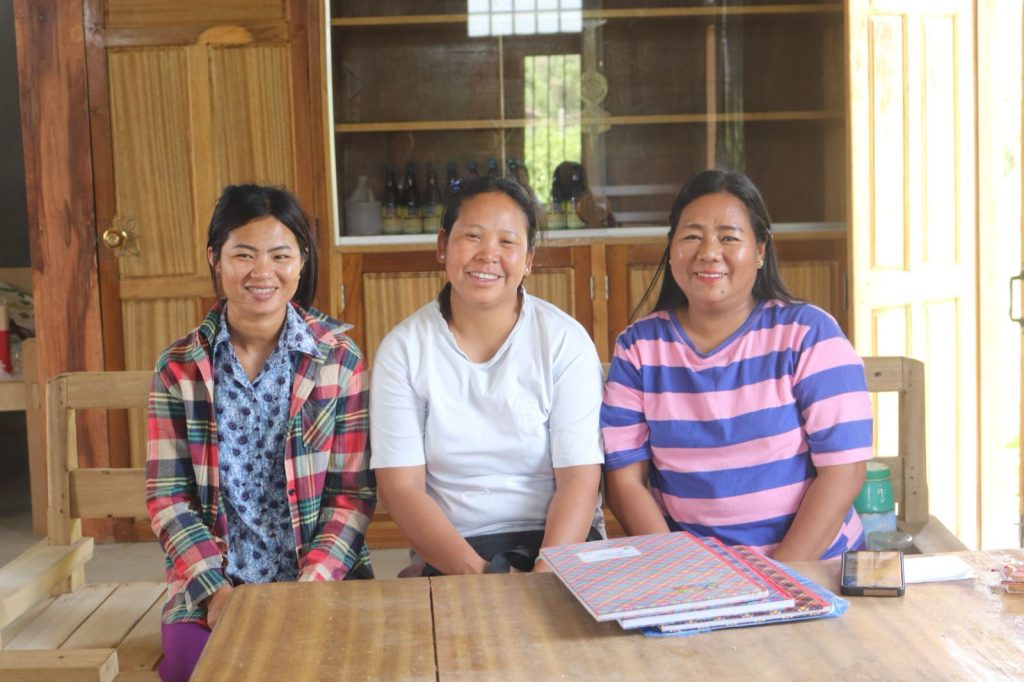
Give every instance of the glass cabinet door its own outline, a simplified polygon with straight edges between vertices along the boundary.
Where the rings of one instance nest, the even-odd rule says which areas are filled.
[[[706,167],[745,170],[763,190],[775,223],[823,223],[844,221],[846,188],[843,2],[687,2],[608,0],[443,0],[438,2],[337,0],[331,3],[331,78],[338,206],[348,198],[367,200],[357,189],[362,175],[375,201],[396,202],[398,211],[421,212],[421,231],[432,234],[438,228],[431,204],[443,197],[449,178],[488,173],[513,176],[531,189],[546,214],[548,229],[664,226],[674,195],[685,180]],[[345,210],[335,234],[366,234],[373,226],[345,223]],[[385,187],[385,166],[394,170],[395,190]],[[414,178],[415,192],[403,187],[408,173]],[[430,169],[438,191],[428,191]],[[404,232],[415,232],[415,222],[406,222]]]

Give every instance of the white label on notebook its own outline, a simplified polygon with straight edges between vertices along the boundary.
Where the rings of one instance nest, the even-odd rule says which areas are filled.
[[[578,553],[577,556],[582,562],[589,563],[603,561],[613,559],[632,557],[640,555],[640,551],[632,546],[625,546],[625,547],[596,550]]]

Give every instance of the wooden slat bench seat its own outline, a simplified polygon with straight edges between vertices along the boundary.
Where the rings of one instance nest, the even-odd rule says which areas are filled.
[[[47,538],[0,569],[0,680],[157,680],[155,669],[160,659],[160,616],[166,592],[166,583],[84,584],[84,564],[93,556],[93,538],[82,536],[82,518],[146,517],[143,469],[79,469],[76,439],[75,411],[88,408],[114,409],[146,406],[151,376],[150,372],[71,373],[53,378],[47,388],[47,447],[48,483]]]

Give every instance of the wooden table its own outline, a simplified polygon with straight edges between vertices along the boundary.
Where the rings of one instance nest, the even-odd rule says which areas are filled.
[[[309,585],[301,584],[243,587],[234,597],[198,668],[195,680],[263,679],[287,673],[293,679],[436,679],[442,680],[515,679],[674,679],[707,676],[713,679],[797,679],[962,680],[1024,678],[1024,596],[1003,593],[991,568],[1009,560],[1024,561],[1024,550],[959,554],[975,568],[974,580],[910,585],[904,598],[850,598],[850,609],[840,618],[720,631],[688,637],[652,638],[621,630],[616,623],[596,623],[552,574],[485,575]],[[809,562],[795,565],[798,571],[836,591],[839,562]]]
[[[235,589],[221,622],[210,639],[192,679],[196,681],[221,681],[288,679],[295,680],[436,680],[431,621],[430,586],[427,579],[304,583],[284,583],[244,586]]]

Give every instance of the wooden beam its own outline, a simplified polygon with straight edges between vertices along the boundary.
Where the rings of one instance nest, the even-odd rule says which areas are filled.
[[[93,538],[83,538],[68,546],[51,546],[44,540],[20,555],[0,569],[0,628],[7,625],[23,613],[37,601],[46,597],[55,586],[71,573],[83,565],[93,555]]]
[[[40,682],[108,682],[117,678],[119,670],[116,651],[112,649],[83,649],[71,651],[0,651],[0,682],[20,682],[28,679]]]
[[[104,369],[95,233],[95,217],[87,85],[83,0],[14,0],[30,248],[37,331],[38,378],[41,383],[65,371]],[[88,415],[78,424],[81,461],[97,467],[108,464],[107,425],[103,415]]]
[[[106,468],[104,469],[78,469],[70,472],[70,500],[71,516],[85,519],[107,517],[130,518],[147,518],[145,502],[146,494],[146,479],[145,470],[141,468]]]

